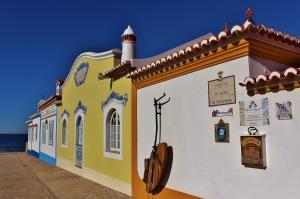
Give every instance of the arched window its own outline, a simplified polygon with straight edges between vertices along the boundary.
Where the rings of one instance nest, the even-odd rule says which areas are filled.
[[[83,128],[83,122],[81,116],[78,116],[76,123],[76,144],[78,145],[82,145]]]
[[[84,127],[85,115],[87,111],[87,107],[83,105],[81,101],[80,100],[74,112],[75,118],[74,125],[75,123],[74,131],[75,129],[75,155],[75,166],[80,167],[78,168],[83,168],[84,159],[83,155],[84,145]]]
[[[64,119],[62,125],[62,145],[67,145],[67,123],[66,119]]]
[[[106,132],[109,139],[109,147],[108,147],[110,152],[114,152],[119,153],[120,151],[120,117],[115,108],[111,109],[109,115],[108,113],[107,123],[108,129],[107,127],[107,132]]]
[[[104,129],[100,132],[102,133],[103,131],[104,138],[104,142],[103,146],[104,154],[105,157],[120,160],[122,160],[123,156],[123,137],[122,133],[123,115],[124,108],[128,99],[127,94],[123,95],[119,95],[118,93],[114,92],[112,92],[108,97],[106,100],[101,103],[101,108],[103,112],[103,124]]]

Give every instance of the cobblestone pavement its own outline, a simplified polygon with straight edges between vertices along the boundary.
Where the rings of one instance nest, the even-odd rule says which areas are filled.
[[[130,199],[130,197],[121,193],[115,191],[91,181],[69,172],[54,166],[49,165],[46,163],[31,156],[24,152],[25,153],[0,153],[0,199]]]

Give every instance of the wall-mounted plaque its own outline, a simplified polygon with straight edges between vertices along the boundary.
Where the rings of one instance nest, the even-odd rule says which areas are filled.
[[[74,76],[74,79],[77,87],[84,83],[85,81],[89,66],[89,63],[87,62],[83,63],[81,63],[77,69]]]
[[[269,125],[269,105],[268,98],[264,98],[259,100],[241,101],[239,102],[240,114],[240,125],[243,126],[252,126]]]
[[[279,121],[280,120],[291,120],[292,118],[292,109],[291,102],[289,101],[285,102],[279,103],[275,103],[276,109],[276,115]]]
[[[246,167],[262,169],[266,169],[266,147],[265,140],[266,136],[264,135],[244,135],[246,136],[241,136],[241,151],[242,159],[241,157],[242,164]]]
[[[236,103],[235,81],[235,76],[227,76],[229,77],[219,78],[221,79],[212,80],[208,82],[208,90],[209,106],[216,106],[221,105],[232,104]]]
[[[215,124],[215,142],[227,143],[231,142],[229,140],[229,124],[227,123],[223,123],[225,122],[221,119],[220,119],[218,124]]]
[[[212,117],[222,117],[229,116],[233,116],[233,108],[230,108],[226,111],[221,111],[217,109],[218,110],[213,110],[212,115]]]

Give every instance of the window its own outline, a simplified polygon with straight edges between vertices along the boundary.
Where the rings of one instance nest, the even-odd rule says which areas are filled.
[[[62,125],[62,145],[67,145],[67,123],[66,119],[64,119]]]
[[[54,121],[52,120],[53,121],[49,121],[49,142],[48,142],[50,146],[53,146],[53,140],[54,126]]]
[[[62,147],[67,147],[68,141],[68,122],[69,112],[65,110],[64,110],[61,116],[62,125],[61,128],[62,128],[61,131],[61,143]]]
[[[111,109],[109,114],[108,115],[106,125],[108,127],[106,130],[107,137],[109,142],[107,147],[107,151],[112,152],[119,153],[120,151],[120,119],[119,115],[116,110],[117,109]]]
[[[32,126],[31,131],[31,142],[35,141],[34,140],[34,131]]]
[[[46,125],[44,121],[42,124],[42,143],[45,144],[46,142]]]
[[[104,142],[103,146],[104,154],[105,157],[111,158],[119,160],[122,160],[122,150],[123,146],[122,137],[122,122],[123,110],[125,106],[128,99],[128,95],[127,94],[123,95],[121,95],[115,92],[112,92],[105,101],[104,100],[101,104],[101,108],[103,112],[103,117],[104,129],[103,133],[104,137]]]
[[[122,117],[123,105],[119,103],[116,101],[111,101],[108,106],[103,109],[104,117],[104,156],[110,158],[121,160],[122,158]]]
[[[83,155],[84,145],[84,123],[84,119],[86,111],[86,108],[81,108],[84,106],[75,109],[77,110],[74,111],[75,115],[75,124],[74,128],[75,132],[75,149],[74,153],[75,157],[75,166],[80,167],[78,168],[83,168],[84,159]]]
[[[74,154],[75,158],[75,166],[80,167],[78,168],[83,168],[84,159],[83,152],[84,148],[83,144],[84,130],[84,118],[87,111],[87,107],[83,105],[84,104],[80,101],[79,100],[77,107],[76,107],[74,112],[75,116],[75,123],[74,121],[75,127],[74,126],[75,132],[75,149]]]
[[[82,145],[82,141],[83,129],[83,122],[81,116],[78,116],[76,123],[76,144],[78,145]]]

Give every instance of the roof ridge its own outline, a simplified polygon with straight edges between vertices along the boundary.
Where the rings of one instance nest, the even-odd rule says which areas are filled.
[[[233,25],[229,32],[221,31],[217,36],[211,35],[208,39],[204,39],[200,42],[195,42],[192,47],[177,51],[172,54],[167,55],[168,50],[164,53],[165,57],[157,57],[157,60],[150,59],[148,64],[144,63],[143,65],[138,67],[133,71],[127,74],[129,78],[133,77],[133,78],[140,74],[153,69],[158,66],[169,61],[183,57],[187,54],[192,53],[203,48],[223,41],[228,40],[237,35],[242,34],[247,32],[254,34],[258,34],[262,36],[266,36],[270,39],[273,39],[297,48],[300,48],[300,38],[282,31],[267,26],[263,24],[255,25],[251,20],[247,19],[243,25]],[[180,49],[181,46],[173,49]]]

